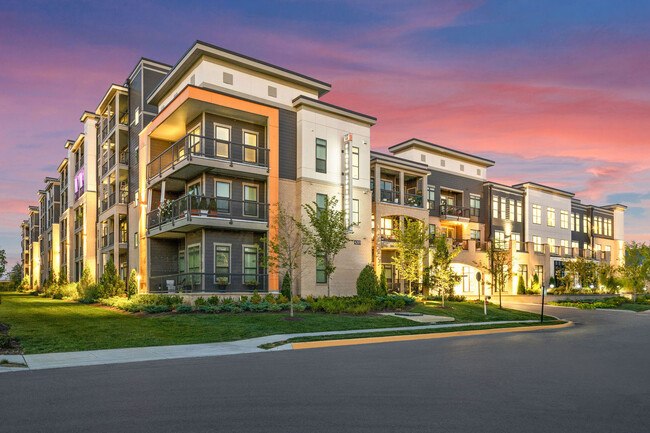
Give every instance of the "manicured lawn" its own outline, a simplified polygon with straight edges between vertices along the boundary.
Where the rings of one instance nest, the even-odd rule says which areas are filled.
[[[646,304],[634,304],[630,303],[628,304],[623,304],[617,307],[617,309],[629,310],[631,311],[640,312],[650,310],[650,305]]]
[[[119,348],[231,341],[274,334],[409,326],[415,326],[419,323],[400,318],[381,316],[347,316],[305,313],[295,314],[304,320],[296,321],[285,321],[286,313],[240,314],[187,314],[147,317],[138,317],[97,307],[57,300],[46,299],[17,293],[6,292],[0,294],[2,301],[0,305],[0,322],[11,326],[10,335],[19,340],[25,354]]]
[[[482,303],[466,302],[445,302],[445,307],[452,307],[452,309],[440,308],[441,302],[435,302],[427,301],[426,306],[422,305],[418,305],[409,311],[433,315],[454,317],[456,323],[463,323],[493,321],[540,320],[539,314],[509,309],[499,309],[497,304],[488,304],[488,314],[484,316],[484,308]],[[556,320],[553,318],[545,315],[545,320]]]
[[[563,324],[567,322],[555,320],[551,320],[542,324],[538,323],[506,323],[502,324],[485,326],[477,325],[469,325],[460,327],[424,329],[406,329],[402,331],[369,332],[350,334],[343,334],[322,336],[302,337],[296,337],[274,343],[271,343],[259,346],[260,348],[269,349],[289,343],[336,340],[378,337],[388,336],[409,335],[439,333],[465,331],[485,329],[511,328],[537,326],[541,325],[546,326]]]

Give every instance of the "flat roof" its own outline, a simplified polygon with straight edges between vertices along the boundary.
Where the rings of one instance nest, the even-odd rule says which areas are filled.
[[[519,194],[523,194],[523,190],[515,188],[512,186],[507,185],[492,181],[487,181],[483,183],[485,184],[483,185],[493,186],[506,190],[510,192],[514,192]]]
[[[194,44],[189,48],[181,58],[171,69],[162,81],[158,84],[147,98],[149,104],[156,105],[174,86],[179,79],[204,55],[213,58],[225,61],[242,67],[316,90],[320,97],[331,90],[331,85],[316,79],[284,68],[201,41],[197,39]]]
[[[391,163],[400,166],[410,169],[417,170],[423,172],[430,173],[428,165],[423,163],[417,162],[402,158],[396,156],[375,151],[370,151],[370,156],[371,164],[375,159],[375,161]]]
[[[567,196],[572,198],[576,194],[566,191],[562,190],[548,186],[533,182],[524,182],[524,183],[513,185],[514,188],[521,188],[519,189],[528,188],[533,188],[541,190],[548,192],[562,195]]]
[[[488,167],[494,166],[495,162],[491,160],[467,153],[442,146],[416,138],[412,138],[405,141],[394,145],[388,148],[389,151],[393,153],[397,153],[412,147],[418,147],[427,150],[432,151],[465,160],[471,162],[477,163],[483,166]]]
[[[304,105],[342,116],[348,118],[362,122],[371,126],[377,123],[377,118],[325,102],[301,95],[295,98],[292,102],[294,107],[298,107]]]

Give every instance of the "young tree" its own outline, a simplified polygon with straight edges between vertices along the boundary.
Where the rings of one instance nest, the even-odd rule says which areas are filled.
[[[20,287],[23,279],[23,268],[21,264],[20,263],[16,263],[13,267],[10,273],[9,272],[10,279],[15,290],[19,290]]]
[[[373,265],[366,265],[362,270],[356,282],[356,289],[358,297],[370,298],[378,296],[379,286],[378,280]]]
[[[627,287],[633,291],[633,298],[636,303],[637,291],[643,289],[650,280],[650,245],[633,241],[625,244],[625,264],[619,269]]]
[[[386,274],[383,266],[381,266],[380,269],[379,283],[378,290],[378,296],[386,296],[388,292]]]
[[[0,250],[0,278],[5,273],[7,261],[6,258],[6,253],[4,249],[2,250]]]
[[[324,265],[324,271],[327,283],[327,292],[330,297],[330,279],[335,270],[334,261],[339,252],[344,248],[349,241],[348,234],[350,227],[346,224],[344,211],[337,209],[338,200],[334,197],[327,197],[322,208],[315,202],[302,205],[308,217],[308,225],[296,220],[296,225],[300,230],[303,240],[303,246],[306,253],[318,260],[322,260]]]
[[[487,263],[480,263],[479,266],[490,275],[490,283],[493,293],[498,290],[499,296],[499,308],[502,308],[502,293],[506,286],[507,281],[511,278],[513,273],[512,268],[512,258],[510,252],[510,250],[494,243],[491,243],[486,250],[488,261]]]
[[[135,269],[132,269],[128,283],[127,291],[127,295],[129,299],[133,296],[138,293],[138,288],[137,273]]]
[[[523,275],[520,274],[518,278],[517,293],[518,294],[525,294],[526,290],[526,286],[524,280]]]
[[[565,262],[564,267],[565,275],[563,279],[566,289],[569,290],[571,286],[576,284],[576,282],[580,285],[582,289],[586,288],[592,283],[596,283],[597,276],[596,275],[596,265],[594,262],[583,257],[578,257],[573,260]]]
[[[110,296],[115,296],[117,291],[117,287],[119,279],[115,265],[112,257],[110,257],[104,267],[104,271],[100,279],[100,284],[103,288],[104,294]]]
[[[293,272],[298,266],[298,262],[304,248],[301,239],[301,234],[300,225],[294,217],[278,202],[271,217],[271,226],[277,234],[274,238],[265,237],[261,240],[264,245],[260,250],[263,251],[262,256],[262,261],[266,267],[277,272],[284,270],[288,276],[289,284],[290,316],[294,317],[293,298]]]
[[[454,286],[460,282],[461,276],[455,273],[451,267],[452,260],[460,253],[461,248],[452,248],[447,241],[446,236],[436,236],[433,242],[433,254],[431,266],[428,269],[430,273],[430,282],[431,288],[438,291],[442,298],[442,307],[445,308],[445,296],[453,292]]]
[[[396,254],[392,258],[393,263],[399,271],[401,277],[409,283],[409,295],[412,291],[411,286],[412,282],[419,280],[422,270],[423,258],[426,251],[426,242],[429,237],[428,229],[425,224],[418,220],[408,218],[404,218],[397,230],[392,230],[395,237]]]

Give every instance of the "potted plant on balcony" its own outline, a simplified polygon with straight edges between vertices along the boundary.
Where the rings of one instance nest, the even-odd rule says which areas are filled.
[[[259,282],[256,277],[250,277],[245,279],[244,284],[247,288],[248,290],[252,291],[256,289],[259,285]]]
[[[173,205],[172,201],[168,199],[164,199],[159,205],[158,208],[160,216],[161,221],[163,221],[171,218],[173,209],[172,207]]]
[[[218,289],[224,291],[226,290],[228,285],[229,285],[229,278],[226,276],[219,276],[221,277],[217,277],[216,281],[217,283]]]

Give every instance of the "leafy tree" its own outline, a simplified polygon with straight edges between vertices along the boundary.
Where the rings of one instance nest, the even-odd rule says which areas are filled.
[[[572,286],[575,286],[576,282],[584,289],[593,283],[595,284],[597,279],[596,272],[596,263],[583,257],[578,257],[573,260],[565,262],[564,267],[565,276],[562,279],[567,290]]]
[[[58,284],[61,286],[68,284],[67,274],[63,268],[62,266],[59,270]]]
[[[518,278],[518,282],[517,291],[518,294],[525,294],[526,290],[526,286],[524,280],[523,275],[520,274]]]
[[[286,272],[283,277],[281,287],[281,294],[287,298],[291,298],[291,279],[288,272]]]
[[[308,224],[296,221],[296,224],[302,235],[305,252],[317,260],[321,259],[324,264],[324,271],[327,282],[327,289],[328,297],[330,294],[330,279],[336,268],[334,264],[335,259],[338,254],[346,245],[349,241],[348,234],[349,228],[345,220],[345,212],[337,209],[338,200],[334,197],[325,196],[324,208],[320,208],[316,202],[302,205],[308,217]]]
[[[6,258],[6,253],[4,249],[2,250],[0,250],[0,278],[5,273],[7,261]]]
[[[23,268],[21,264],[22,263],[16,263],[9,274],[12,285],[13,286],[15,290],[19,290],[23,279]]]
[[[366,265],[362,270],[356,282],[357,295],[361,297],[368,298],[374,297],[378,295],[379,285],[375,271],[373,265]]]
[[[510,250],[499,245],[493,242],[488,246],[486,250],[488,261],[487,263],[480,263],[481,268],[490,275],[490,284],[492,289],[492,293],[497,292],[499,293],[499,308],[502,308],[502,293],[505,289],[507,281],[512,277],[512,259]]]
[[[84,293],[86,289],[94,283],[92,277],[90,268],[87,264],[83,269],[81,278],[79,282],[79,288],[82,293]]]
[[[537,273],[536,272],[533,276],[531,286],[531,292],[536,293],[538,293],[541,289],[540,284],[539,277]]]
[[[402,278],[409,282],[409,294],[412,292],[411,287],[412,282],[419,280],[422,270],[423,257],[426,251],[426,243],[429,238],[428,228],[425,224],[418,220],[408,218],[404,218],[397,230],[392,230],[395,237],[396,254],[391,258]]]
[[[387,290],[387,281],[383,265],[380,269],[379,283],[378,294],[380,296],[386,296],[388,291]]]
[[[272,238],[264,237],[261,242],[265,244],[265,248],[259,248],[264,252],[262,256],[262,261],[266,267],[277,272],[281,270],[285,271],[285,280],[288,276],[288,297],[290,301],[290,316],[294,317],[293,298],[293,271],[297,269],[299,260],[304,248],[301,239],[301,232],[302,226],[279,202],[275,207],[273,214],[271,216],[271,226],[277,234]]]
[[[138,293],[138,286],[137,273],[135,269],[132,269],[128,283],[127,291],[127,295],[129,299],[133,296]]]
[[[626,287],[632,290],[634,300],[636,303],[637,291],[642,290],[650,280],[650,245],[633,241],[626,243],[625,248],[626,252],[625,257],[625,263],[620,270],[622,276]]]
[[[433,254],[431,266],[428,269],[430,276],[430,280],[431,288],[438,291],[442,298],[442,306],[445,307],[445,298],[447,294],[453,293],[454,286],[460,282],[461,276],[455,273],[451,266],[452,261],[460,252],[461,248],[452,248],[447,241],[446,236],[436,236],[433,241]]]
[[[429,295],[429,291],[431,287],[431,271],[430,266],[426,266],[423,271],[422,282],[422,295],[425,297]]]

